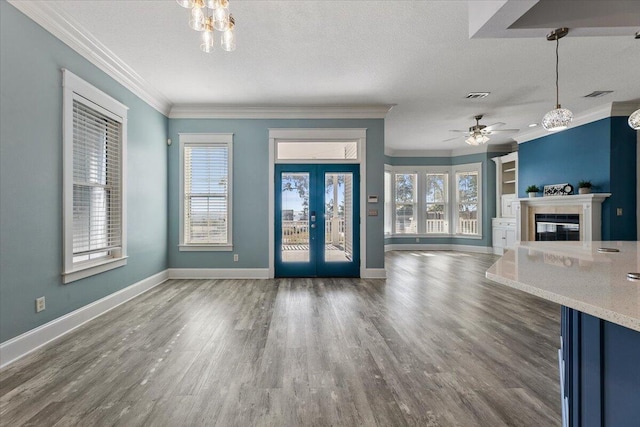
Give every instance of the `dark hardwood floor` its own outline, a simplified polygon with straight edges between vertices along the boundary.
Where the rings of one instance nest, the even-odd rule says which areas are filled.
[[[312,426],[449,426],[560,426],[560,405],[557,357],[560,306],[488,281],[483,273],[496,260],[496,256],[453,252],[389,252],[386,258],[388,280],[332,279],[226,280],[172,280],[113,310],[0,372],[0,424],[4,426],[101,425]]]

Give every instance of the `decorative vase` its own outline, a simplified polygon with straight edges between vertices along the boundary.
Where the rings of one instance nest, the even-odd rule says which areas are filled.
[[[591,188],[584,187],[580,187],[582,188],[579,188],[579,194],[590,194],[591,192]]]
[[[529,192],[528,194],[529,198],[533,198],[537,197],[537,193],[535,192]]]

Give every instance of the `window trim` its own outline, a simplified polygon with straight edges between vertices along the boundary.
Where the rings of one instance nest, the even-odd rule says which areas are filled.
[[[429,167],[420,173],[420,178],[422,185],[420,194],[422,206],[419,212],[421,216],[419,219],[420,223],[423,228],[423,235],[429,237],[437,237],[448,236],[452,234],[452,221],[451,182],[452,173],[450,167]],[[442,175],[446,175],[446,181],[445,198],[444,202],[445,216],[447,223],[447,232],[443,233],[427,233],[426,230],[427,215],[426,213],[428,205],[426,200],[427,180],[427,174]]]
[[[391,207],[392,217],[392,232],[384,234],[385,238],[442,238],[483,239],[482,206],[483,189],[482,184],[482,168],[483,164],[480,162],[467,164],[440,166],[397,166],[385,165],[384,172],[390,172],[392,177],[391,182],[392,203]],[[478,227],[479,235],[465,235],[456,233],[458,219],[457,208],[457,182],[455,182],[455,176],[457,172],[473,172],[478,171]],[[418,197],[417,204],[418,214],[417,233],[396,233],[396,194],[395,175],[399,174],[413,173],[418,175],[417,184],[417,190]],[[447,199],[445,205],[447,220],[449,224],[448,233],[426,233],[426,174],[446,174],[448,186],[447,191]]]
[[[219,251],[233,251],[233,137],[234,133],[179,133],[179,169],[180,181],[179,186],[180,190],[179,217],[179,251],[183,252],[206,251],[210,252]],[[185,207],[184,150],[186,146],[197,146],[224,145],[228,147],[228,178],[227,215],[228,239],[227,243],[221,244],[211,244],[213,243],[201,244],[185,243],[185,232],[184,227],[185,213],[184,211]]]
[[[483,238],[482,214],[483,200],[483,195],[482,168],[483,164],[479,162],[480,163],[474,163],[458,165],[454,165],[452,168],[451,175],[455,183],[452,202],[455,206],[452,217],[453,221],[452,225],[456,228],[452,232],[452,236],[456,238],[479,239]],[[457,233],[457,227],[459,217],[457,193],[457,184],[456,174],[462,172],[478,172],[478,203],[477,210],[478,234],[472,235]]]
[[[415,236],[421,233],[420,215],[421,203],[420,197],[421,191],[421,174],[417,168],[407,168],[401,167],[399,168],[395,168],[392,172],[392,211],[393,215],[392,232],[393,236]],[[407,232],[401,233],[396,232],[397,195],[397,182],[396,175],[416,175],[416,183],[413,196],[414,201],[412,205],[416,207],[413,211],[417,211],[418,218],[415,219],[416,223],[416,233]]]
[[[62,279],[65,284],[88,277],[123,266],[127,264],[127,155],[127,121],[128,107],[93,86],[66,69],[62,69],[63,99],[63,264]],[[121,123],[120,189],[121,199],[121,244],[120,251],[109,258],[103,258],[92,261],[73,262],[73,105],[74,99],[82,101],[86,105],[107,115]]]

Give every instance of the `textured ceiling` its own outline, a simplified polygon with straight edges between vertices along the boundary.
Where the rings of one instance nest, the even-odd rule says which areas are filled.
[[[448,142],[441,141],[454,136],[448,129],[465,129],[472,125],[474,114],[485,114],[484,123],[505,122],[507,127],[527,130],[530,123],[539,122],[544,113],[554,106],[554,45],[543,38],[469,39],[468,1],[254,1],[230,0],[230,8],[236,20],[237,50],[229,54],[218,48],[209,56],[199,51],[199,35],[187,27],[187,12],[173,1],[85,1],[56,1],[58,7],[85,28],[151,85],[175,104],[300,106],[374,104],[397,104],[387,116],[385,142],[393,150],[442,150],[466,147],[462,138]],[[608,102],[640,100],[640,41],[631,37],[574,37],[570,35],[560,43],[560,98],[562,105],[577,114]],[[489,91],[492,95],[482,100],[468,100],[464,97],[471,91]],[[595,90],[613,90],[613,94],[594,99],[582,97]],[[511,141],[512,134],[492,136],[491,144]]]

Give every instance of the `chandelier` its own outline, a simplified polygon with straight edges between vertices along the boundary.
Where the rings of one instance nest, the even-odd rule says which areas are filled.
[[[189,27],[196,31],[201,32],[202,38],[200,47],[203,52],[210,53],[214,46],[214,29],[223,33],[220,40],[222,49],[229,52],[235,50],[236,46],[235,39],[235,21],[228,8],[229,4],[229,0],[176,0],[179,5],[190,10],[190,14]]]
[[[635,130],[640,130],[640,109],[638,109],[630,115],[628,119],[628,123],[631,128]]]
[[[547,35],[547,41],[556,41],[556,108],[546,113],[542,120],[542,124],[545,129],[549,131],[557,131],[562,130],[568,127],[573,118],[573,114],[570,110],[562,108],[559,102],[559,86],[558,82],[559,72],[558,73],[559,57],[558,53],[559,45],[559,39],[567,35],[569,30],[568,28],[560,28],[553,31]]]

